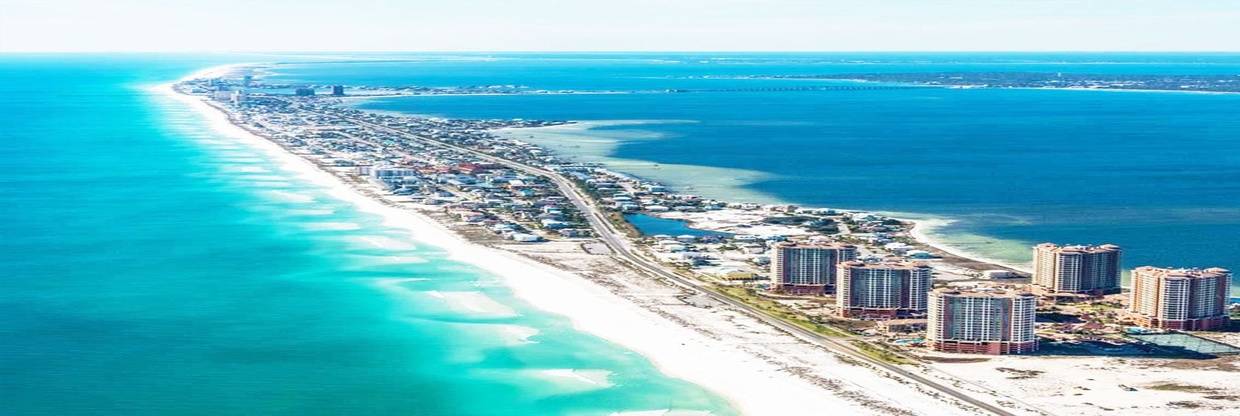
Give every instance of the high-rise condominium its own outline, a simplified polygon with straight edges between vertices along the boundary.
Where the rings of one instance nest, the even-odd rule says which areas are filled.
[[[1033,283],[1047,291],[1055,293],[1099,295],[1120,293],[1120,264],[1121,248],[1115,245],[1083,246],[1060,246],[1050,243],[1044,243],[1034,247],[1034,266]]]
[[[840,244],[779,244],[774,249],[771,264],[770,277],[775,290],[786,293],[813,294],[834,293],[836,265],[841,262],[851,261],[857,258],[857,249],[854,245]]]
[[[884,263],[872,264],[855,261],[840,263],[837,267],[837,306],[839,314],[846,317],[881,319],[922,315],[926,310],[926,297],[931,285],[931,269],[928,265],[920,263]]]
[[[1231,271],[1222,268],[1196,269],[1171,269],[1146,266],[1134,269],[1132,275],[1131,310],[1138,315],[1138,323],[1145,327],[1181,330],[1213,330],[1228,327],[1228,316],[1226,308],[1230,287]]]
[[[937,289],[930,293],[927,328],[927,341],[932,349],[947,352],[985,354],[1015,354],[1036,351],[1037,343],[1034,326],[1037,303],[1036,297],[1029,293],[995,290],[988,291]]]

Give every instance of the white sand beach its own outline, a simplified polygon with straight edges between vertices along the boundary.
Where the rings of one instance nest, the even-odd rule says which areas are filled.
[[[952,358],[973,357],[977,362],[936,363],[931,366],[935,371],[925,373],[934,378],[946,376],[945,380],[955,380],[963,390],[980,392],[980,386],[1018,398],[1023,403],[1057,414],[1090,414],[1159,415],[1177,414],[1216,415],[1236,414],[1235,402],[1240,398],[1240,384],[1235,382],[1235,359],[1220,359],[1207,361],[1121,357],[1025,356],[983,356],[951,355]]]

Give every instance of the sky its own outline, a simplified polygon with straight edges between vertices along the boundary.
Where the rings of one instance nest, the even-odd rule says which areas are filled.
[[[614,0],[606,1],[584,0],[247,0],[0,0],[0,52],[101,52],[134,51],[189,52],[278,51],[1240,51],[1240,0]]]

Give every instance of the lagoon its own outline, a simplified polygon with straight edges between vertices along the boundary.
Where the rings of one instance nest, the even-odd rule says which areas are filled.
[[[716,232],[707,230],[703,230],[690,227],[687,222],[680,220],[663,218],[645,214],[629,214],[624,217],[639,230],[645,236],[664,235],[675,237],[684,235],[688,235],[696,237],[711,236],[727,236],[729,233]]]

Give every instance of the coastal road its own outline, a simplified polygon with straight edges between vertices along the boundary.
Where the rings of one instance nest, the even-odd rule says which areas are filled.
[[[539,167],[513,161],[475,150],[359,119],[344,117],[334,114],[310,111],[321,115],[340,118],[356,124],[395,135],[427,145],[455,151],[530,174],[548,178],[585,216],[596,234],[621,260],[650,275],[663,278],[682,288],[703,294],[719,302],[729,305],[811,344],[870,364],[995,415],[1009,416],[1013,414],[989,402],[977,399],[955,388],[935,381],[896,365],[871,357],[846,339],[834,339],[789,323],[721,293],[697,280],[684,277],[668,270],[660,264],[638,254],[625,235],[612,224],[598,207],[571,181],[558,173]]]

